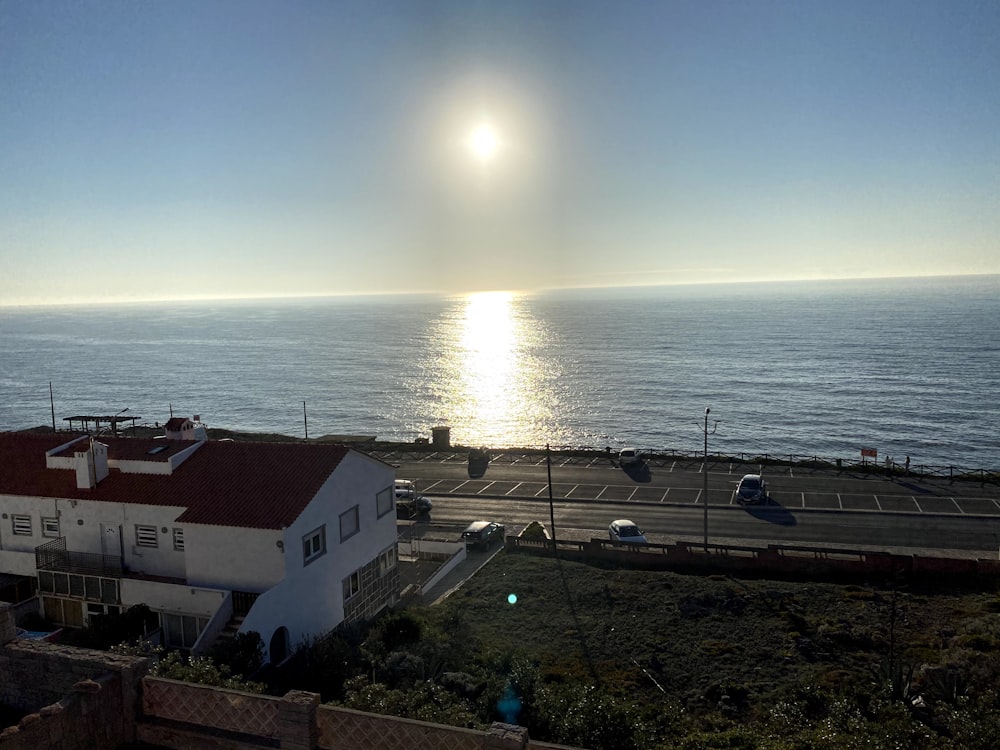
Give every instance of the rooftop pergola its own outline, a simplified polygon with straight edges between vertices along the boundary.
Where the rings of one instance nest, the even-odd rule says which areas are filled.
[[[88,433],[97,433],[106,428],[110,428],[112,434],[118,435],[118,425],[124,423],[132,423],[127,426],[134,427],[136,421],[142,418],[138,416],[123,416],[119,414],[106,416],[92,415],[80,415],[62,418],[68,422],[71,431],[78,422],[80,431]]]

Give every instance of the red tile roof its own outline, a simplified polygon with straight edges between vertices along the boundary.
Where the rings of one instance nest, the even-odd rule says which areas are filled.
[[[74,470],[46,468],[45,452],[70,441],[74,435],[39,435],[27,433],[0,433],[0,494],[36,496],[178,507],[178,521],[202,524],[275,530],[291,525],[351,449],[341,445],[255,443],[207,441],[170,475],[128,474],[112,468],[109,475],[93,489],[78,489]],[[147,451],[165,443],[190,448],[191,442],[100,437],[100,442],[109,445],[109,459],[158,459],[160,455],[148,456]]]

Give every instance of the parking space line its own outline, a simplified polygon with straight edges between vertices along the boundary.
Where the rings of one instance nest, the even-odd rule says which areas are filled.
[[[564,496],[564,498],[569,498],[573,493],[580,485],[579,484],[575,484]]]
[[[518,482],[515,486],[510,489],[505,495],[508,496],[512,494],[514,492],[523,484],[525,483],[521,482]]]
[[[960,513],[964,514],[964,512],[961,507],[960,504],[956,501],[954,497],[949,498],[959,511]]]
[[[548,487],[544,483],[543,486],[535,493],[534,497],[538,497],[547,491]]]
[[[840,492],[836,494],[838,501],[838,503],[840,510],[843,510],[843,504]]]
[[[607,484],[601,489],[601,491],[597,493],[596,497],[593,499],[597,500],[601,499],[601,497],[608,488]]]
[[[456,493],[456,492],[464,486],[468,484],[470,480],[464,480],[452,490],[451,491],[452,494]]]
[[[670,489],[669,487],[665,489],[665,490],[659,501],[660,503],[666,502]]]
[[[491,481],[486,485],[479,491],[478,490],[477,494],[481,494],[483,493],[496,483],[495,481]]]
[[[801,492],[801,506],[803,509],[806,508],[806,503],[805,492]]]
[[[632,499],[639,488],[637,487],[632,490],[632,491],[627,499],[628,501],[632,500]]]
[[[881,505],[877,494],[873,494],[873,497],[875,501],[877,507],[880,512],[883,510]]]
[[[924,512],[918,501],[916,497],[913,497],[914,504],[915,504],[919,513],[923,513]]]
[[[442,480],[437,480],[427,487],[424,488],[423,491],[425,493],[429,492],[432,488],[440,484]]]
[[[694,500],[693,504],[698,504],[702,490],[700,489],[699,489]]]

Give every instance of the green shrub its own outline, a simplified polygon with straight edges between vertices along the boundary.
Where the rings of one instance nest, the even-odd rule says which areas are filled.
[[[216,665],[209,657],[181,656],[179,652],[171,651],[161,658],[150,671],[151,675],[172,679],[253,693],[263,693],[265,686],[261,683],[249,681],[238,677],[232,676],[228,667],[224,665]]]
[[[546,535],[545,528],[539,521],[533,521],[521,532],[520,537],[527,540],[543,541],[547,538]]]

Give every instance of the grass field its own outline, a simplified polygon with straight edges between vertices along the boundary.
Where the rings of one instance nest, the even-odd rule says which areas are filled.
[[[723,737],[734,732],[772,738],[772,743],[694,744],[690,747],[840,747],[815,743],[812,738],[848,700],[856,717],[840,716],[845,723],[864,720],[886,742],[897,732],[910,747],[966,747],[956,715],[974,706],[995,708],[1000,671],[1000,599],[995,592],[905,590],[822,583],[797,583],[605,568],[533,555],[503,553],[443,603],[422,613],[433,622],[461,622],[471,635],[467,649],[518,655],[534,664],[539,685],[586,686],[631,707],[634,717],[668,709],[675,718],[682,715],[685,736]],[[924,744],[913,739],[924,734],[946,744]],[[622,747],[660,747],[637,740]],[[585,747],[608,746],[597,738]],[[564,742],[574,737],[550,737]]]

